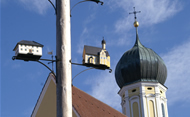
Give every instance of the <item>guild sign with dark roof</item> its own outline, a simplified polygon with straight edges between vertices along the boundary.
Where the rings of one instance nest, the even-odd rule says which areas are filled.
[[[96,67],[100,69],[106,69],[110,68],[110,56],[107,50],[106,49],[106,43],[104,39],[102,41],[102,48],[94,47],[85,45],[84,47],[83,54],[83,64],[86,66],[92,67]]]
[[[26,61],[33,60],[31,61],[36,61],[40,59],[42,55],[42,49],[43,45],[38,43],[34,41],[31,41],[23,40],[19,42],[18,42],[13,50],[14,52],[15,50],[15,56],[17,59],[21,59]]]

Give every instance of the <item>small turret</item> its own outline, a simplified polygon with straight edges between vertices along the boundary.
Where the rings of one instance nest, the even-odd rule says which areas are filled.
[[[106,47],[106,42],[103,37],[102,44],[102,49],[104,49],[105,51]]]

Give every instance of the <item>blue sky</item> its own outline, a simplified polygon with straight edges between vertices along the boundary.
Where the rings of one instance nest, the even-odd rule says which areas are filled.
[[[138,29],[140,39],[143,45],[152,49],[163,58],[168,70],[168,76],[165,84],[168,88],[167,94],[169,115],[171,117],[185,117],[189,116],[190,100],[189,101],[190,93],[190,69],[189,71],[190,65],[190,17],[189,13],[190,9],[190,1],[170,0],[104,0],[104,6],[92,2],[88,2],[77,5],[72,11],[71,23],[72,61],[78,63],[82,63],[82,56],[83,46],[86,45],[101,47],[101,41],[104,36],[107,45],[106,47],[111,57],[111,67],[114,71],[110,74],[107,70],[90,70],[83,73],[76,77],[73,83],[75,86],[120,111],[121,109],[120,102],[120,98],[117,93],[120,90],[116,83],[114,75],[115,66],[124,52],[132,48],[135,42],[135,28],[133,27],[134,17],[133,15],[129,15],[129,12],[133,12],[133,8],[135,5],[136,9],[142,13],[136,15],[140,25]],[[46,0],[0,0],[1,8],[1,33],[0,31],[1,39],[1,52],[0,50],[1,60],[0,64],[1,68],[1,97],[1,117],[25,117],[30,116],[49,73],[48,69],[36,62],[26,62],[17,60],[13,61],[11,58],[15,55],[13,49],[18,41],[25,40],[35,41],[44,45],[42,58],[47,59],[51,59],[51,55],[46,54],[50,51],[56,52],[55,13],[53,8],[50,3]],[[81,66],[76,66],[72,65],[72,76],[74,76],[86,68]],[[71,6],[72,6],[81,0],[71,0]]]

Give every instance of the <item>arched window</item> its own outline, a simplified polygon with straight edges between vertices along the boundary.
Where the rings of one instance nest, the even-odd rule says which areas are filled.
[[[138,104],[139,103],[135,102],[133,104],[133,117],[139,117],[139,113]]]
[[[88,62],[93,64],[93,57],[89,57],[89,61]]]
[[[161,105],[162,109],[162,117],[165,117],[165,110],[163,102]]]
[[[155,117],[154,104],[152,100],[150,100],[149,103],[149,111],[150,117]]]

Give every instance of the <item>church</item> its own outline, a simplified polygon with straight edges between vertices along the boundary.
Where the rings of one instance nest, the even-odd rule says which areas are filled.
[[[138,28],[139,24],[136,19],[136,11],[134,11],[135,19],[134,26],[136,29],[136,41],[133,47],[129,50],[124,53],[118,62],[115,69],[115,79],[120,89],[118,93],[121,97],[121,101],[122,113],[116,110],[86,93],[74,86],[72,86],[72,109],[73,117],[168,117],[167,101],[166,94],[167,88],[164,84],[166,80],[167,76],[167,69],[165,64],[161,57],[157,54],[151,49],[144,46],[140,41],[138,34]],[[44,86],[34,109],[30,117],[56,117],[56,85],[55,76],[51,73],[50,73]]]

